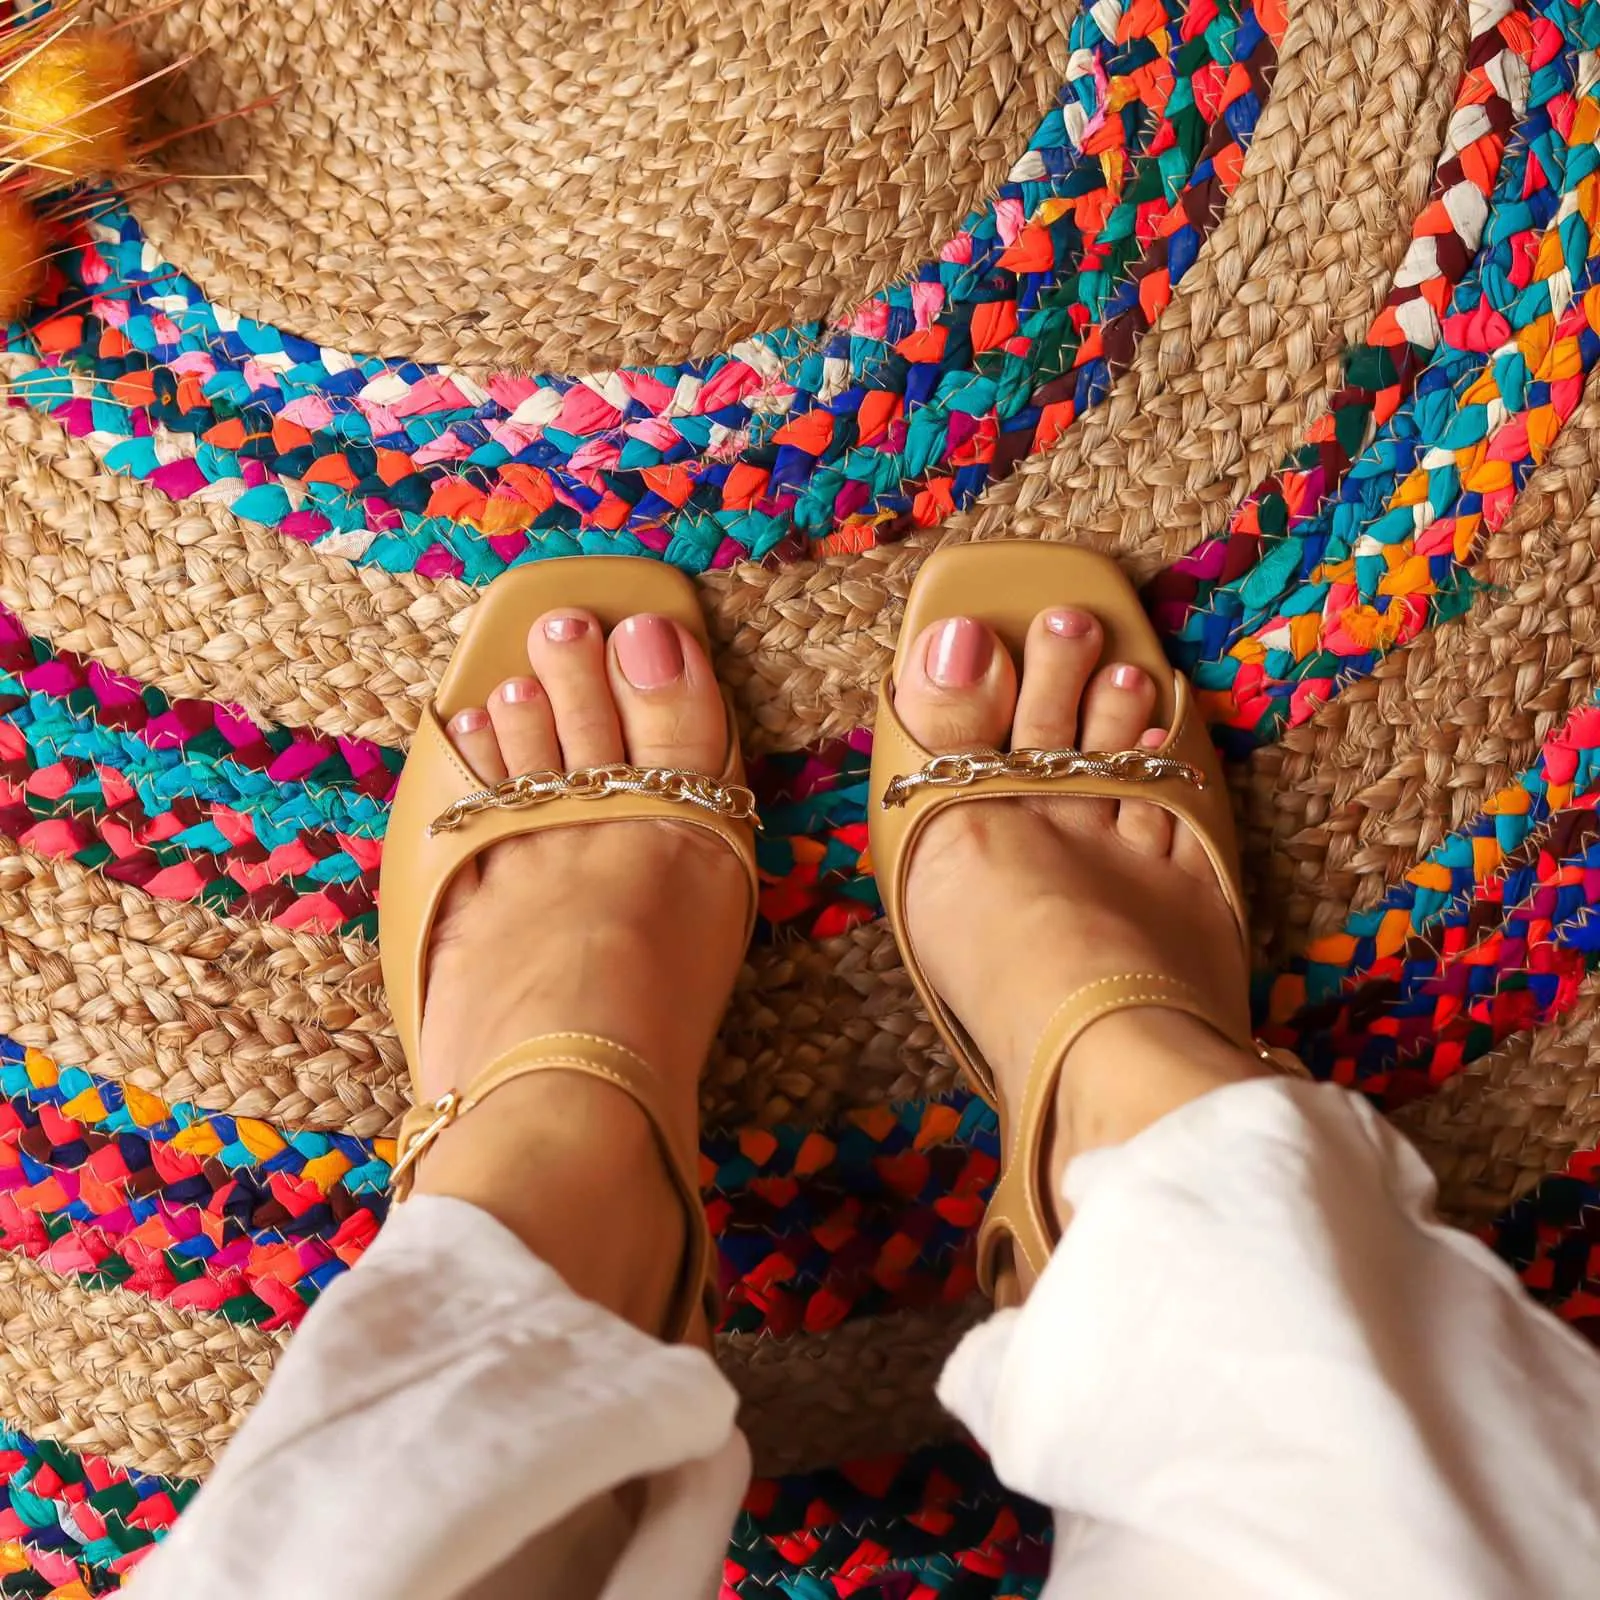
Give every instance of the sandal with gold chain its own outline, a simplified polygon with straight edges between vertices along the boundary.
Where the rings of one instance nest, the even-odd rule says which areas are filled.
[[[1023,1100],[1008,1127],[991,1069],[955,1014],[928,982],[907,929],[904,907],[910,866],[927,823],[947,806],[1006,797],[1138,798],[1164,808],[1196,835],[1214,869],[1240,938],[1249,947],[1230,804],[1212,745],[1196,713],[1187,680],[1171,667],[1130,583],[1113,561],[1075,546],[1016,541],[947,546],[924,563],[908,596],[894,667],[881,686],[872,754],[869,827],[872,864],[903,961],[939,1034],[973,1089],[1001,1113],[1002,1169],[977,1242],[979,1285],[1003,1304],[1020,1300],[1046,1264],[1058,1235],[1043,1197],[1046,1139],[1060,1073],[1073,1044],[1094,1021],[1135,1006],[1164,1008],[1192,1015],[1284,1072],[1305,1072],[1294,1058],[1258,1046],[1243,997],[1224,1000],[1157,972],[1135,972],[1098,979],[1063,997],[1034,1047]],[[1102,658],[1140,666],[1158,687],[1153,722],[1170,730],[1159,748],[1108,751],[1022,749],[934,755],[913,738],[896,712],[893,687],[913,643],[931,623],[955,615],[987,623],[1018,661],[1033,617],[1046,608],[1065,605],[1094,614],[1104,634]]]
[[[674,620],[705,645],[705,627],[692,584],[672,567],[640,558],[583,557],[538,563],[506,573],[488,588],[474,610],[433,701],[422,714],[392,806],[379,886],[380,951],[384,979],[417,1102],[400,1123],[391,1192],[402,1202],[412,1189],[417,1167],[441,1133],[509,1083],[534,1073],[560,1071],[601,1078],[631,1097],[646,1115],[687,1218],[687,1244],[678,1287],[661,1334],[670,1341],[683,1338],[700,1308],[717,1324],[716,1255],[697,1188],[698,1128],[667,1105],[662,1083],[647,1061],[616,1041],[584,1033],[553,1033],[529,1039],[491,1061],[469,1081],[436,1098],[422,1098],[420,1042],[430,937],[445,891],[463,866],[496,843],[538,831],[654,818],[696,826],[723,840],[744,865],[750,885],[747,937],[756,915],[755,802],[744,782],[738,739],[730,711],[726,766],[718,775],[618,764],[572,772],[535,772],[486,787],[456,751],[445,730],[451,717],[464,708],[483,705],[496,684],[527,671],[526,635],[538,616],[559,606],[590,610],[608,631],[630,614],[653,613]]]

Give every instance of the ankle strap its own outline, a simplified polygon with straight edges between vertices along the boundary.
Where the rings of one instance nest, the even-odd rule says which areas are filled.
[[[1139,972],[1092,981],[1068,995],[1047,1021],[1035,1045],[1025,1092],[1002,1153],[1000,1177],[980,1231],[977,1250],[977,1272],[980,1288],[994,1296],[1005,1245],[1026,1264],[1030,1282],[1043,1272],[1057,1236],[1042,1189],[1040,1178],[1059,1078],[1071,1048],[1092,1024],[1119,1011],[1145,1007],[1181,1012],[1197,1019],[1283,1073],[1309,1076],[1301,1063],[1286,1052],[1265,1050],[1251,1035],[1248,1014],[1225,1011],[1197,988],[1159,973]]]
[[[683,1338],[702,1302],[714,1331],[721,1314],[713,1271],[716,1253],[698,1191],[697,1150],[680,1150],[675,1142],[660,1079],[648,1062],[627,1047],[600,1036],[573,1031],[536,1036],[495,1059],[465,1087],[408,1110],[400,1125],[390,1188],[396,1203],[404,1202],[413,1188],[417,1165],[438,1137],[459,1117],[481,1105],[495,1091],[520,1078],[547,1071],[571,1072],[607,1081],[634,1101],[650,1124],[667,1171],[686,1213],[686,1247],[680,1282],[661,1336],[670,1342]]]

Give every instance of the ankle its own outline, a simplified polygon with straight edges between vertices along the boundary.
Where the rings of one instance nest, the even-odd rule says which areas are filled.
[[[687,1219],[649,1120],[629,1097],[604,1082],[574,1074],[552,1072],[513,1082],[447,1129],[418,1168],[417,1192],[447,1195],[477,1205],[509,1229],[579,1295],[606,1307],[649,1333],[659,1332],[678,1279],[686,1243]]]
[[[1179,1012],[1146,1008],[1117,1013],[1095,1024],[1072,1049],[1057,1089],[1049,1166],[1053,1196],[1059,1194],[1061,1176],[1074,1156],[1089,1150],[1122,1144],[1173,1111],[1223,1086],[1270,1074],[1273,1069],[1254,1052],[1231,1041],[1200,1020]]]

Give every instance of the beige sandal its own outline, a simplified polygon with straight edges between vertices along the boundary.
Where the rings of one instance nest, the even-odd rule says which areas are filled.
[[[1064,604],[1094,614],[1104,632],[1103,660],[1135,664],[1147,672],[1159,688],[1153,721],[1171,730],[1160,749],[1103,753],[1063,750],[933,755],[912,738],[895,711],[892,678],[881,686],[873,746],[869,827],[873,868],[904,963],[942,1038],[979,1095],[998,1108],[994,1076],[956,1016],[928,984],[902,915],[905,889],[918,838],[929,819],[945,807],[974,800],[1049,794],[1120,799],[1132,793],[1173,813],[1204,845],[1244,942],[1246,927],[1232,817],[1213,748],[1194,710],[1188,682],[1171,667],[1132,587],[1113,561],[1079,547],[1031,542],[985,542],[944,548],[922,565],[907,602],[893,673],[897,677],[912,644],[929,624],[949,616],[971,616],[992,628],[1019,662],[1030,625],[1039,611]],[[1116,1011],[1149,1005],[1188,1013],[1256,1052],[1245,999],[1221,1000],[1161,974],[1136,972],[1091,983],[1064,997],[1035,1046],[1025,1096],[1013,1128],[1001,1127],[1002,1171],[978,1240],[979,1285],[1005,1304],[1020,1298],[1047,1263],[1056,1232],[1040,1193],[1045,1138],[1059,1074],[1070,1047],[1090,1024]]]
[[[380,881],[380,952],[389,1001],[416,1095],[420,1098],[420,1037],[430,932],[444,892],[462,865],[498,841],[549,829],[627,820],[667,819],[700,827],[724,840],[744,865],[751,884],[747,934],[755,922],[757,885],[753,837],[754,801],[744,781],[737,733],[730,712],[727,765],[720,776],[618,765],[569,773],[544,772],[513,778],[486,789],[450,744],[445,724],[463,708],[482,706],[500,681],[527,673],[526,637],[536,618],[556,606],[590,609],[608,631],[627,616],[649,612],[675,620],[704,644],[705,628],[692,585],[674,568],[646,559],[584,557],[533,564],[498,578],[472,610],[464,635],[413,740],[392,809]],[[443,1130],[512,1080],[541,1071],[564,1071],[601,1077],[632,1097],[649,1119],[688,1220],[686,1260],[662,1336],[680,1340],[703,1303],[714,1327],[717,1319],[716,1256],[698,1190],[698,1127],[670,1113],[650,1064],[615,1041],[584,1034],[560,1033],[530,1039],[488,1064],[469,1084],[408,1110],[400,1126],[392,1188],[397,1200],[409,1194],[417,1164]]]

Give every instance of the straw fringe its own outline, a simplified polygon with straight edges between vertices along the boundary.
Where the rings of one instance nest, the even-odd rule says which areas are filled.
[[[1600,621],[1595,588],[1600,537],[1600,376],[1590,375],[1582,401],[1498,532],[1490,536],[1472,571],[1485,588],[1464,617],[1417,638],[1272,746],[1261,748],[1232,776],[1242,816],[1256,932],[1269,961],[1338,925],[1350,910],[1377,903],[1387,886],[1529,764],[1550,728],[1600,690]]]
[[[197,52],[173,119],[199,123],[252,101],[267,101],[178,154],[184,167],[271,176],[258,182],[173,182],[135,198],[134,208],[156,245],[234,309],[332,347],[470,367],[538,366],[564,372],[703,356],[764,326],[838,317],[930,255],[1003,180],[1060,89],[1069,64],[1068,14],[1039,0],[810,4],[781,8],[654,0],[584,10],[465,1],[447,15],[364,0],[284,14],[243,0],[183,0],[144,30],[164,54]]]
[[[92,1290],[21,1255],[0,1254],[0,1415],[33,1437],[104,1457],[123,1467],[171,1476],[201,1476],[262,1390],[285,1336],[162,1303],[123,1289]]]

